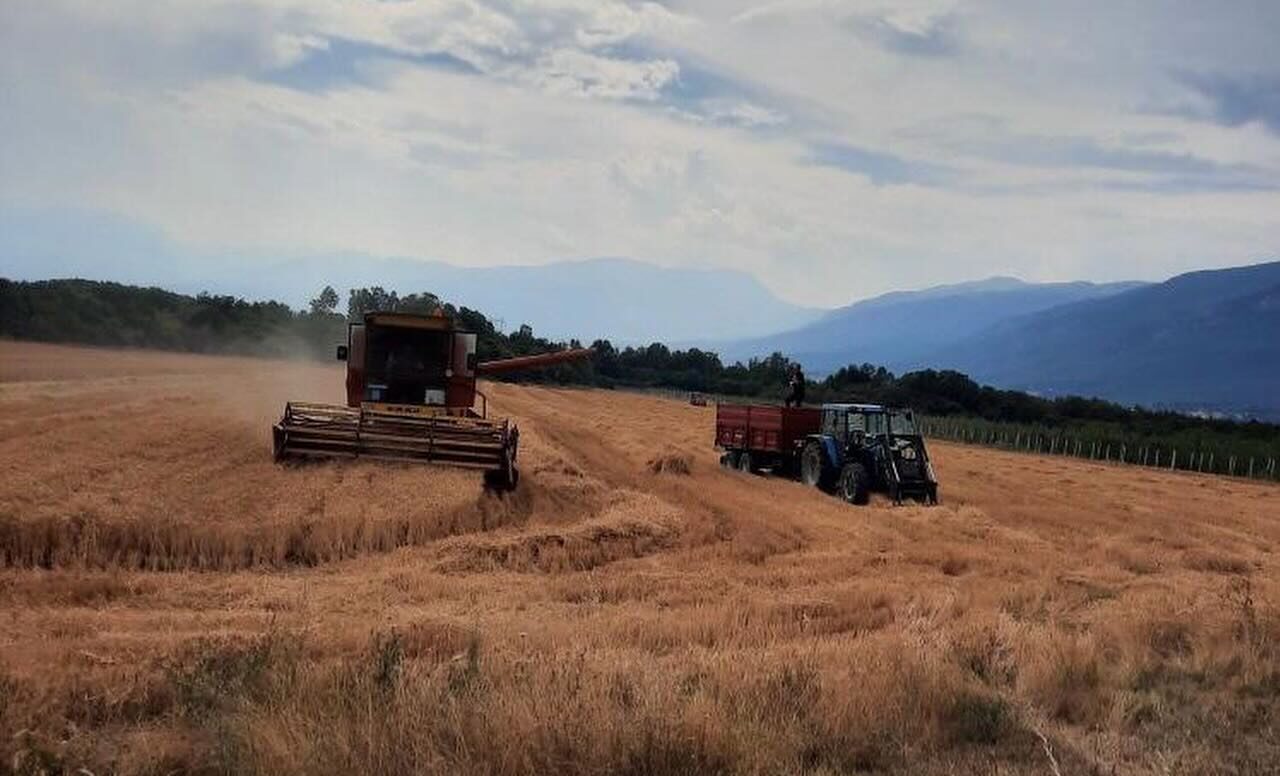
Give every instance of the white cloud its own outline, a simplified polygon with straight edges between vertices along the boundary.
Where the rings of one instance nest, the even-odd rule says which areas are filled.
[[[843,18],[866,18],[877,19],[900,31],[913,34],[926,34],[957,7],[957,0],[775,0],[747,8],[732,17],[732,23],[740,24],[786,20],[797,16],[816,13]]]
[[[447,0],[353,4],[336,0],[193,0],[178,7],[141,0],[0,5],[0,206],[90,208],[122,215],[205,251],[281,254],[342,251],[418,256],[466,264],[525,263],[598,255],[628,255],[669,264],[711,264],[746,268],[795,301],[836,304],[892,288],[1011,273],[1034,279],[1156,277],[1196,266],[1242,263],[1274,252],[1280,240],[1280,196],[1261,182],[1280,180],[1280,139],[1259,122],[1225,127],[1178,110],[1201,98],[1176,78],[1178,67],[1231,74],[1268,73],[1277,15],[1184,3],[1158,14],[1150,3],[1031,5],[1005,0],[975,3],[785,0],[747,9],[732,0],[687,0],[664,5],[607,0]],[[822,146],[847,149],[843,156],[814,154]]]
[[[557,49],[538,59],[531,68],[520,68],[515,70],[516,77],[531,83],[552,94],[623,99],[656,100],[665,86],[679,75],[679,66],[675,61],[668,59],[630,61],[598,56],[585,51],[569,49]]]
[[[751,128],[780,126],[786,123],[788,119],[784,113],[744,100],[711,99],[703,102],[701,106],[710,119]]]
[[[283,33],[273,36],[273,51],[274,55],[272,65],[278,68],[283,68],[298,64],[316,51],[324,51],[329,49],[329,41],[325,38],[312,34],[300,35],[288,33]]]
[[[584,47],[590,48],[621,43],[638,36],[658,37],[676,33],[694,23],[691,18],[674,13],[656,2],[642,2],[634,6],[617,2],[598,2],[594,0],[586,0],[586,2],[565,4],[570,8],[588,14],[587,21],[576,26],[574,34],[575,40]],[[523,7],[528,11],[536,13],[545,6],[540,3],[528,3]]]

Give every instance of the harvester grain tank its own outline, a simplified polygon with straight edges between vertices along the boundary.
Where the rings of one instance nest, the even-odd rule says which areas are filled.
[[[512,490],[517,484],[518,427],[508,419],[488,417],[487,397],[477,389],[477,377],[541,367],[590,358],[591,349],[573,349],[485,362],[476,361],[477,333],[458,328],[453,319],[441,314],[427,315],[373,311],[348,327],[348,344],[337,348],[337,359],[346,361],[346,406],[290,401],[280,421],[273,428],[273,447],[276,460],[297,457],[352,457],[446,465],[483,470],[488,486]]]

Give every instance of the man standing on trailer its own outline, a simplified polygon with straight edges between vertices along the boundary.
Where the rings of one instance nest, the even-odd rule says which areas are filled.
[[[798,407],[802,406],[805,396],[805,378],[800,364],[796,363],[791,366],[788,382],[789,391],[784,401],[784,406],[789,407]]]

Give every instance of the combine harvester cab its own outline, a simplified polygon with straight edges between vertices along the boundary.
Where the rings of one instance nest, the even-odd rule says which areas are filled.
[[[337,358],[347,362],[347,406],[302,402],[289,402],[280,421],[272,428],[275,460],[315,457],[353,457],[445,465],[483,470],[488,487],[509,490],[517,485],[518,428],[508,419],[488,418],[487,398],[476,388],[477,377],[551,365],[589,358],[590,349],[576,349],[488,362],[476,361],[477,334],[459,329],[447,316],[378,312],[366,314],[362,322],[349,324],[348,345],[338,347]]]

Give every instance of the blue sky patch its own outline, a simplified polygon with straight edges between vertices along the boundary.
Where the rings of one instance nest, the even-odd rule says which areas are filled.
[[[426,67],[461,73],[479,73],[471,64],[448,54],[411,55],[372,44],[339,38],[329,38],[327,48],[312,48],[303,59],[288,67],[271,71],[261,76],[262,80],[302,91],[320,92],[352,84],[372,84],[373,78],[362,65],[378,60],[404,62]]]
[[[1275,74],[1240,77],[1223,75],[1183,73],[1178,76],[1179,81],[1188,86],[1210,102],[1211,110],[1210,119],[1229,127],[1236,127],[1258,120],[1272,132],[1280,133],[1280,75]]]
[[[840,143],[820,143],[812,146],[810,160],[815,164],[832,167],[868,177],[876,186],[909,184],[938,185],[954,177],[956,171],[945,166],[924,162],[914,161],[892,154]]]

